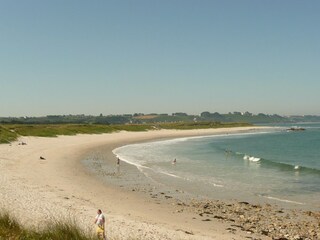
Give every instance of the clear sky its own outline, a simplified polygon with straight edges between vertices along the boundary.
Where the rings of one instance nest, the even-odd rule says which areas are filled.
[[[320,1],[316,0],[303,1],[289,0],[225,0],[221,1],[209,0],[144,0],[111,1],[103,0],[56,0],[52,1],[34,0],[0,0],[0,116],[40,116],[54,114],[94,114],[157,113],[185,112],[191,114],[196,114],[206,111],[224,113],[238,111],[262,112],[272,114],[320,114]]]

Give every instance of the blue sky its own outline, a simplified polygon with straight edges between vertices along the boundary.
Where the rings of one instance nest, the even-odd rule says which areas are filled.
[[[320,115],[319,103],[320,77],[320,1],[275,0],[267,1],[258,0],[194,1],[185,0],[107,1],[57,0],[53,1],[33,0],[29,1],[7,0],[0,0],[0,116],[40,116],[54,114],[117,114],[141,112],[146,113],[161,113],[184,112],[195,114],[205,111],[225,113],[232,111],[245,111],[283,114],[313,114]]]

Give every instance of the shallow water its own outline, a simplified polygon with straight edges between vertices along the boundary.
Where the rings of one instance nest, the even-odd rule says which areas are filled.
[[[198,196],[228,199],[233,198],[245,200],[269,200],[295,206],[304,206],[319,209],[320,203],[320,124],[303,125],[306,131],[289,132],[284,130],[289,126],[283,126],[269,131],[249,133],[240,133],[200,137],[186,138],[129,145],[118,148],[113,151],[120,159],[134,165],[147,177],[163,185],[179,189]],[[177,164],[171,163],[176,158]]]

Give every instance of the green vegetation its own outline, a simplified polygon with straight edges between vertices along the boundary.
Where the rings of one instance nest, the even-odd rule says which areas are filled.
[[[7,129],[9,128],[4,127],[3,128],[0,124],[0,143],[9,143],[17,139],[17,134],[12,130]]]
[[[11,142],[15,140],[20,136],[54,137],[61,135],[91,134],[98,134],[115,132],[124,130],[127,131],[144,131],[162,129],[199,129],[218,128],[229,127],[250,126],[250,124],[244,123],[231,123],[209,122],[180,122],[176,123],[142,124],[130,124],[118,125],[114,124],[110,125],[88,124],[19,124],[6,124],[0,125],[0,143],[7,143]]]
[[[113,115],[103,116],[101,113],[99,116],[83,115],[51,115],[40,117],[0,117],[0,124],[80,124],[109,125],[140,124],[163,123],[192,122],[220,122],[224,123],[239,122],[243,122],[255,124],[278,123],[312,122],[320,122],[320,116],[315,115],[293,116],[282,116],[275,114],[267,114],[261,113],[257,114],[253,114],[249,112],[230,112],[226,114],[221,114],[217,112],[211,113],[206,111],[198,115],[189,115],[185,113],[160,114],[152,113],[148,114],[138,113],[133,114]]]
[[[0,125],[0,127],[8,132],[16,133],[16,137],[20,135],[21,136],[27,136],[50,137],[55,137],[59,135],[65,135],[88,134],[96,134],[109,133],[122,130],[131,131],[145,131],[150,129],[150,126],[144,125],[107,125],[85,124],[53,124],[49,125],[43,124],[35,124],[31,125],[19,124],[13,125]]]
[[[63,239],[86,240],[92,240],[97,238],[83,231],[72,221],[66,223],[60,222],[56,222],[49,224],[42,230],[28,229],[22,226],[12,217],[6,212],[0,212],[0,240],[4,239],[19,240],[59,240]]]
[[[282,116],[275,114],[267,114],[261,113],[257,114],[253,114],[249,112],[230,112],[226,114],[221,114],[217,112],[211,113],[206,111],[198,115],[188,115],[188,114],[179,112],[170,114],[158,114],[154,113],[146,114],[141,113],[117,115],[113,115],[103,116],[101,113],[99,116],[83,115],[51,115],[40,117],[0,117],[0,124],[79,124],[110,125],[119,124],[117,125],[132,124],[170,123],[185,122],[221,122],[225,123],[229,122],[244,122],[256,124],[257,123],[261,124],[270,123],[283,123],[306,122],[320,122],[320,116],[313,115],[295,116]]]
[[[159,124],[157,125],[159,129],[179,129],[183,130],[192,129],[201,129],[220,128],[229,128],[234,127],[251,126],[251,124],[245,123],[230,123],[210,122],[186,122],[181,122],[177,123],[167,123]]]

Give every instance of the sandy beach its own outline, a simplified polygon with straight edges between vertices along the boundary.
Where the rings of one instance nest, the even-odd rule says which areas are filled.
[[[270,206],[257,206],[246,203],[223,203],[212,200],[211,202],[181,202],[176,199],[152,198],[142,191],[131,190],[101,181],[99,176],[84,166],[80,160],[103,145],[108,151],[107,161],[116,165],[116,158],[111,151],[117,147],[137,142],[192,136],[210,135],[240,131],[252,131],[259,127],[241,128],[194,130],[165,130],[142,132],[121,132],[109,134],[93,135],[60,136],[56,138],[24,137],[13,143],[0,145],[0,208],[7,210],[20,221],[24,224],[30,226],[38,226],[53,219],[75,219],[82,228],[92,231],[94,227],[93,222],[97,209],[101,208],[105,213],[107,220],[107,235],[109,239],[222,239],[272,239],[270,233],[245,228],[245,222],[252,218],[252,222],[257,221],[262,222],[262,216],[255,220],[253,218],[259,216],[258,212],[274,212],[275,219],[278,209]],[[308,229],[313,231],[314,227],[319,223],[319,213],[312,212],[302,217],[303,221],[309,223]],[[289,221],[298,212],[292,211],[290,212],[281,212],[277,214],[289,214]],[[123,164],[122,168],[135,168],[134,166]],[[320,236],[315,229],[312,236]],[[237,209],[239,221],[234,216]],[[244,225],[239,225],[242,218]],[[222,212],[217,207],[225,209]],[[231,207],[233,213],[228,212]],[[134,169],[130,169],[135,172],[140,173]],[[22,141],[26,145],[20,145]]]

